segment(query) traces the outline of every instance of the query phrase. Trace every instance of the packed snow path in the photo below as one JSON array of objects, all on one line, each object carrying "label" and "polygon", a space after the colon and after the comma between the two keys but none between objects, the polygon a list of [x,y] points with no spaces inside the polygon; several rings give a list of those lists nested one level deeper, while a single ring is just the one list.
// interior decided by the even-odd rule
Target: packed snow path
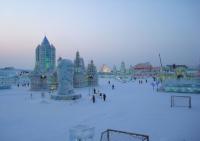
[{"label": "packed snow path", "polygon": [[[200,95],[196,94],[189,94],[192,98],[192,108],[170,108],[170,101],[171,95],[189,95],[187,94],[164,93],[153,91],[150,80],[149,83],[139,84],[136,82],[123,83],[113,80],[109,86],[108,79],[100,79],[100,86],[95,88],[99,90],[107,95],[105,103],[99,98],[96,99],[96,103],[93,104],[88,95],[90,89],[88,88],[75,89],[76,93],[80,93],[84,96],[82,99],[75,101],[56,101],[50,99],[47,92],[43,101],[41,97],[41,92],[31,92],[27,88],[19,87],[21,88],[14,87],[10,90],[0,90],[0,141],[69,141],[69,130],[70,128],[79,124],[87,125],[95,127],[95,141],[99,141],[101,132],[106,130],[108,128],[150,135],[150,141],[200,141]],[[116,85],[113,91],[111,87],[112,84]],[[32,100],[30,95],[32,93]],[[91,93],[93,92],[91,88]]]}]

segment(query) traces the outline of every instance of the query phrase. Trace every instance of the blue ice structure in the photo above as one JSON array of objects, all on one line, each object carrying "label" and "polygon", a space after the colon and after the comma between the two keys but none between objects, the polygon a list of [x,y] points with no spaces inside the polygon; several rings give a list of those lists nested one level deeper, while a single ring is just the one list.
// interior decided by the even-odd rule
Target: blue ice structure
[{"label": "blue ice structure", "polygon": [[93,62],[93,61],[92,59],[90,64],[88,64],[87,73],[88,82],[88,86],[97,86],[98,84],[98,75],[96,67]]},{"label": "blue ice structure", "polygon": [[196,93],[200,94],[200,81],[199,79],[195,79],[189,80],[183,79],[177,80],[179,79],[168,79],[170,80],[165,80],[159,88],[158,90],[160,91],[167,92],[183,93]]},{"label": "blue ice structure", "polygon": [[58,63],[57,69],[58,83],[58,91],[56,95],[51,95],[51,98],[57,100],[73,100],[78,99],[82,96],[74,93],[73,84],[74,67],[74,65],[71,60],[59,58]]},{"label": "blue ice structure", "polygon": [[84,59],[80,57],[80,55],[78,51],[76,53],[76,57],[74,61],[74,69],[73,84],[74,88],[79,88],[86,87],[87,85],[87,78],[86,71],[84,63]]},{"label": "blue ice structure", "polygon": [[37,91],[38,90],[44,90],[55,89],[57,88],[54,88],[56,84],[56,77],[55,72],[56,74],[55,67],[55,61],[56,55],[55,57],[56,51],[55,47],[51,44],[49,42],[46,36],[45,36],[41,44],[37,46],[35,53],[36,58],[35,62],[35,66],[34,71],[30,74],[31,84],[31,90]]},{"label": "blue ice structure", "polygon": [[69,141],[94,141],[95,129],[96,128],[84,125],[78,125],[74,127],[69,130]]},{"label": "blue ice structure", "polygon": [[0,89],[10,89],[11,87],[11,77],[9,77],[9,76],[6,72],[2,71],[0,71]]}]

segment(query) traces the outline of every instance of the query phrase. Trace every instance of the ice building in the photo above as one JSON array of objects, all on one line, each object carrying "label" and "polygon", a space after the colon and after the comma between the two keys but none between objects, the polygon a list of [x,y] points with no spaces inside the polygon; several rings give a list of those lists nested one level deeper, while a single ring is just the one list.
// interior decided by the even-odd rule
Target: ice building
[{"label": "ice building", "polygon": [[142,63],[136,64],[136,65],[131,67],[133,77],[136,78],[142,78],[153,77],[157,77],[160,73],[160,69],[162,68],[158,67],[154,67],[149,63],[151,62],[145,62],[147,63]]},{"label": "ice building", "polygon": [[16,84],[19,85],[25,86],[29,86],[30,82],[30,77],[29,77],[31,73],[30,71],[25,71],[23,70],[17,74],[16,79]]},{"label": "ice building", "polygon": [[18,69],[16,69],[13,67],[6,67],[4,68],[0,68],[1,74],[3,71],[4,77],[6,74],[7,79],[9,76],[9,83],[11,83],[11,85],[15,85],[18,79],[17,77],[18,75],[22,70]]},{"label": "ice building", "polygon": [[5,72],[0,70],[0,89],[10,89],[11,87],[11,77]]},{"label": "ice building", "polygon": [[31,90],[44,90],[51,89],[51,84],[53,83],[54,85],[54,82],[51,82],[51,80],[54,80],[55,75],[53,75],[55,72],[55,61],[56,57],[55,55],[56,51],[55,47],[51,44],[49,42],[46,36],[45,36],[41,44],[37,46],[35,53],[36,58],[35,62],[35,66],[34,70],[31,74],[30,76],[31,80]]},{"label": "ice building", "polygon": [[87,72],[88,86],[94,86],[98,85],[98,75],[96,67],[93,62],[93,59],[90,64],[88,64]]},{"label": "ice building", "polygon": [[37,46],[36,50],[35,54],[36,52],[36,59],[35,70],[46,73],[46,72],[51,71],[55,69],[55,47],[51,44],[50,46],[50,44],[46,36],[45,36],[41,44]]},{"label": "ice building", "polygon": [[112,71],[113,75],[117,75],[117,70],[116,65],[114,65]]},{"label": "ice building", "polygon": [[112,70],[110,69],[111,68],[106,65],[104,63],[100,69],[100,73],[106,74],[110,74]]},{"label": "ice building", "polygon": [[87,86],[87,77],[84,63],[84,59],[80,57],[80,55],[78,51],[76,53],[76,57],[74,61],[74,69],[73,84],[74,88],[79,88]]},{"label": "ice building", "polygon": [[125,75],[126,73],[126,71],[125,62],[121,62],[120,71],[120,75]]}]

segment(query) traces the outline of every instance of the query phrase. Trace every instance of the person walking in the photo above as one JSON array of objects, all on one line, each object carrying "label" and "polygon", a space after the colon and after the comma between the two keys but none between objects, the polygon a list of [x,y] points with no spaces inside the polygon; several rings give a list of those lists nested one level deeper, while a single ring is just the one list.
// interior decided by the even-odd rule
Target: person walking
[{"label": "person walking", "polygon": [[152,82],[151,84],[153,88],[153,92],[154,91],[155,83]]},{"label": "person walking", "polygon": [[106,99],[106,94],[103,94],[103,101],[107,100]]},{"label": "person walking", "polygon": [[115,88],[114,83],[112,86],[112,90]]},{"label": "person walking", "polygon": [[93,94],[92,99],[93,103],[95,103],[95,96]]}]

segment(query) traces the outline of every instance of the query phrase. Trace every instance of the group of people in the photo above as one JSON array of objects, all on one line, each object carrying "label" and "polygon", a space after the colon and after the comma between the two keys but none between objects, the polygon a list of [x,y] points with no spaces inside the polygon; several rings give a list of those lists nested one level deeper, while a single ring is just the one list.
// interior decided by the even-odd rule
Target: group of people
[{"label": "group of people", "polygon": [[[106,94],[101,92],[98,90],[97,91],[94,87],[93,92],[93,94],[91,98],[93,103],[97,102],[96,101],[96,97],[98,96],[104,101],[106,101]],[[113,91],[115,89],[115,85],[113,84],[111,85],[111,83],[110,79],[108,82],[109,86],[110,84],[112,89]]]},{"label": "group of people", "polygon": [[[160,81],[155,78],[157,77],[151,77],[153,78],[153,82],[149,84],[152,86],[152,87],[154,91],[156,86],[157,90],[158,91],[159,84],[162,83]],[[147,78],[146,80],[138,80],[139,85],[140,84],[143,84],[143,82],[149,83],[148,82]],[[136,80],[136,79],[135,78],[135,80]]]},{"label": "group of people", "polygon": [[158,81],[154,82],[151,83],[153,90],[154,90],[156,85],[157,88],[156,90],[158,91],[158,89],[160,82]]},{"label": "group of people", "polygon": [[[111,87],[112,87],[112,91],[113,90],[115,89],[115,85],[113,83]],[[109,79],[108,83],[110,86],[111,83]]]},{"label": "group of people", "polygon": [[[43,92],[41,92],[41,98],[44,99],[45,97],[45,93]],[[33,95],[34,94],[30,93],[30,98],[33,99]]]},{"label": "group of people", "polygon": [[[143,84],[143,80],[139,80],[138,82],[139,84]],[[145,82],[148,83],[148,80],[146,78]]]},{"label": "group of people", "polygon": [[[22,83],[21,86],[24,87],[29,87],[30,84],[28,83]],[[18,82],[17,87],[20,87],[20,84]]]},{"label": "group of people", "polygon": [[98,89],[98,93],[94,87],[93,92],[94,92],[92,96],[92,102],[95,103],[96,101],[96,97],[99,96],[100,96],[100,98],[104,101],[106,101],[106,94],[105,93],[101,93]]}]

